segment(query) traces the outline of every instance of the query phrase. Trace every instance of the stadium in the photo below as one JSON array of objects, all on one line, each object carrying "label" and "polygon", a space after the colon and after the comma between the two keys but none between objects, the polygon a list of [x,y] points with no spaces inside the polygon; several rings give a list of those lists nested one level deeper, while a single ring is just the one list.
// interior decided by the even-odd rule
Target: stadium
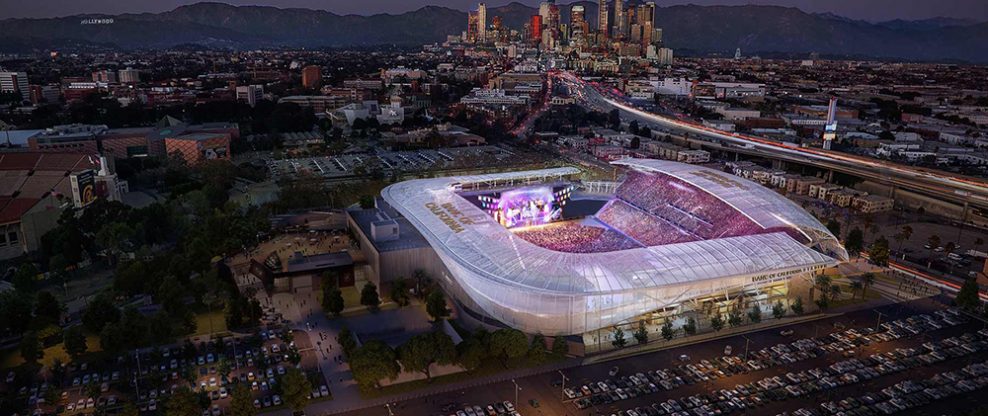
[{"label": "stadium", "polygon": [[460,314],[489,325],[513,327],[528,333],[551,335],[583,335],[616,325],[692,314],[718,312],[755,303],[771,309],[771,302],[790,296],[797,282],[808,288],[814,275],[847,259],[847,253],[821,223],[790,200],[757,184],[713,169],[667,161],[644,159],[623,159],[613,163],[628,170],[621,182],[583,182],[580,169],[566,167],[531,171],[411,180],[391,185],[383,190],[377,208],[349,213],[379,280],[412,273],[401,264],[411,263],[435,277],[455,302]]}]

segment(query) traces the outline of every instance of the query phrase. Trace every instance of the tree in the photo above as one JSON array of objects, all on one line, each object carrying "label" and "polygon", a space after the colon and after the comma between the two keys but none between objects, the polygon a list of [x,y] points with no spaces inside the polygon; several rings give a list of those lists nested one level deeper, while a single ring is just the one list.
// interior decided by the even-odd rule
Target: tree
[{"label": "tree", "polygon": [[832,280],[830,276],[823,274],[817,274],[814,279],[814,288],[820,292],[820,298],[826,298],[832,286]]},{"label": "tree", "polygon": [[772,309],[772,313],[774,318],[777,319],[781,319],[785,314],[785,306],[781,301],[777,301],[773,306]]},{"label": "tree", "polygon": [[323,290],[322,306],[325,311],[331,313],[337,317],[339,317],[345,306],[341,291],[338,287],[331,285],[324,285]]},{"label": "tree", "polygon": [[308,379],[302,371],[294,367],[289,367],[281,380],[281,387],[284,401],[293,411],[300,411],[304,409],[309,400],[309,395],[312,390],[312,385]]},{"label": "tree", "polygon": [[392,285],[390,293],[391,300],[400,306],[407,306],[410,302],[408,291],[407,282],[403,279],[397,279]]},{"label": "tree", "polygon": [[876,275],[872,272],[868,272],[861,275],[860,279],[859,279],[862,285],[862,297],[865,298],[867,297],[867,292],[869,287],[873,285],[876,279]]},{"label": "tree", "polygon": [[826,222],[826,227],[831,233],[838,238],[840,237],[840,233],[841,225],[836,219],[831,218]]},{"label": "tree", "polygon": [[864,238],[862,230],[856,227],[849,232],[845,242],[845,248],[849,254],[853,255],[857,255],[863,250],[864,246]]},{"label": "tree", "polygon": [[35,290],[38,274],[40,273],[36,265],[33,262],[27,261],[21,264],[12,278],[12,285],[19,291],[25,293],[31,293]]},{"label": "tree", "polygon": [[108,295],[103,294],[98,296],[90,302],[82,316],[82,321],[85,327],[92,333],[99,333],[107,323],[114,323],[120,320],[121,315],[119,309],[113,304]]},{"label": "tree", "polygon": [[501,360],[503,366],[507,367],[509,360],[524,356],[528,348],[528,343],[526,337],[521,331],[514,329],[499,329],[491,334],[489,349],[492,356],[497,357]]},{"label": "tree", "polygon": [[443,365],[452,363],[456,357],[456,348],[451,338],[441,330],[427,333],[419,334],[412,337],[398,348],[397,353],[398,361],[406,371],[420,372],[426,375],[428,381],[431,382],[431,364],[439,364]]},{"label": "tree", "polygon": [[962,285],[955,298],[955,304],[965,310],[971,312],[977,309],[980,303],[978,292],[979,288],[975,278],[970,278],[965,280],[964,284]]},{"label": "tree", "polygon": [[928,239],[928,246],[929,244],[931,250],[935,249],[939,247],[941,243],[941,239],[938,235],[934,234],[935,235],[931,235]]},{"label": "tree", "polygon": [[481,340],[476,337],[470,337],[461,342],[457,347],[457,362],[463,367],[471,371],[481,367],[488,357],[488,350]]},{"label": "tree", "polygon": [[732,327],[736,327],[740,326],[743,322],[741,312],[735,309],[728,313],[728,324]]},{"label": "tree", "polygon": [[551,348],[554,356],[558,357],[562,357],[567,354],[569,349],[564,337],[562,336],[556,336],[553,340]]},{"label": "tree", "polygon": [[760,323],[762,316],[762,312],[760,306],[756,302],[752,307],[748,313],[749,320],[753,323]]},{"label": "tree", "polygon": [[534,335],[527,353],[528,361],[534,364],[540,364],[546,361],[547,355],[545,343],[545,338],[542,334],[538,333]]},{"label": "tree", "polygon": [[180,388],[169,398],[165,404],[165,416],[183,416],[196,415],[200,414],[203,408],[195,394],[187,388]]},{"label": "tree", "polygon": [[797,297],[792,303],[790,307],[794,314],[798,315],[802,315],[804,310],[803,305],[803,303],[801,297]]},{"label": "tree", "polygon": [[28,328],[31,322],[32,314],[32,306],[30,298],[15,290],[9,290],[0,292],[0,334],[7,335],[21,334]]},{"label": "tree", "polygon": [[88,348],[85,335],[84,335],[80,326],[74,326],[67,329],[63,332],[63,346],[66,352],[73,358],[77,358],[86,352]]},{"label": "tree", "polygon": [[380,388],[380,380],[385,379],[394,380],[399,374],[400,368],[397,362],[397,353],[386,344],[378,340],[372,340],[355,350],[349,361],[354,377],[358,384],[365,388],[369,387]]},{"label": "tree", "polygon": [[426,310],[435,322],[449,315],[449,311],[447,305],[445,297],[441,291],[437,289],[431,291],[426,299]]},{"label": "tree", "polygon": [[890,255],[890,249],[888,240],[884,237],[880,237],[871,244],[868,251],[870,262],[876,265],[883,267],[888,266]]},{"label": "tree", "polygon": [[35,317],[40,323],[49,324],[58,324],[60,320],[64,307],[53,294],[47,291],[39,291],[36,296],[34,313]]},{"label": "tree", "polygon": [[19,347],[21,356],[27,363],[34,363],[42,357],[43,353],[37,333],[34,331],[29,331],[23,334]]},{"label": "tree", "polygon": [[378,308],[381,302],[378,294],[376,285],[372,282],[368,281],[363,287],[361,291],[361,296],[360,301],[361,305],[367,306],[373,310]]},{"label": "tree", "polygon": [[836,302],[840,296],[842,292],[842,289],[840,285],[833,285],[830,290],[831,302]]},{"label": "tree", "polygon": [[231,415],[256,416],[257,414],[257,410],[253,405],[253,398],[249,389],[244,383],[236,383],[232,390],[230,409]]},{"label": "tree", "polygon": [[611,344],[616,348],[622,348],[627,345],[627,341],[623,329],[616,325],[612,334],[612,338]]},{"label": "tree", "polygon": [[861,281],[857,280],[851,283],[852,295],[852,300],[855,299],[858,292],[862,291],[863,287],[863,285]]},{"label": "tree", "polygon": [[355,351],[356,347],[356,340],[354,339],[354,335],[350,329],[344,326],[337,335],[336,340],[339,345],[340,345],[343,352],[348,357]]},{"label": "tree", "polygon": [[719,313],[717,313],[710,318],[710,326],[715,332],[719,331],[724,328],[725,323],[722,317]]},{"label": "tree", "polygon": [[640,320],[637,328],[634,332],[633,335],[639,345],[645,345],[648,341],[648,332],[644,320]]},{"label": "tree", "polygon": [[697,330],[697,324],[696,320],[692,317],[688,317],[686,323],[683,324],[682,329],[686,335],[694,335]]},{"label": "tree", "polygon": [[662,336],[667,342],[674,338],[676,331],[672,324],[672,322],[667,319],[663,325],[660,330]]}]

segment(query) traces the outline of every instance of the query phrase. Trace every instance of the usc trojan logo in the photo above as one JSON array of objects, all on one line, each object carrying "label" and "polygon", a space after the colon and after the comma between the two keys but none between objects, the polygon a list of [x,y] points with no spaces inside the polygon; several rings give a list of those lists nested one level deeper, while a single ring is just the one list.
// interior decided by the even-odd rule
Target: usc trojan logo
[{"label": "usc trojan logo", "polygon": [[95,189],[92,183],[88,183],[90,184],[86,184],[80,192],[80,198],[83,204],[87,204],[95,200]]}]

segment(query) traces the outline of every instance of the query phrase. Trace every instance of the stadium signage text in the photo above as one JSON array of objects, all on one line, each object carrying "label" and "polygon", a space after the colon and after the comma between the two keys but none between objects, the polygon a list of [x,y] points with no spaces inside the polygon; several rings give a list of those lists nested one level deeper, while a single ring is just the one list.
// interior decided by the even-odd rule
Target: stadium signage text
[{"label": "stadium signage text", "polygon": [[464,231],[463,225],[469,225],[474,223],[473,220],[466,216],[451,203],[447,203],[440,205],[433,202],[425,203],[426,208],[427,208],[442,221],[453,231],[457,233]]}]

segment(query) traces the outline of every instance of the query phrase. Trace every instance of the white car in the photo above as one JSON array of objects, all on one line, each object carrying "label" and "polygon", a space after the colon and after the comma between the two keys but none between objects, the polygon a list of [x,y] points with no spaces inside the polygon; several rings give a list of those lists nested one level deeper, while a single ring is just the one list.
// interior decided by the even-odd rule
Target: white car
[{"label": "white car", "polygon": [[725,345],[724,354],[726,356],[728,356],[732,354],[732,346],[728,345],[726,347]]},{"label": "white car", "polygon": [[274,405],[276,406],[281,405],[282,401],[279,395],[273,395],[272,400]]},{"label": "white car", "polygon": [[619,371],[619,367],[618,366],[614,366],[609,372],[609,376],[613,377],[617,375]]}]

